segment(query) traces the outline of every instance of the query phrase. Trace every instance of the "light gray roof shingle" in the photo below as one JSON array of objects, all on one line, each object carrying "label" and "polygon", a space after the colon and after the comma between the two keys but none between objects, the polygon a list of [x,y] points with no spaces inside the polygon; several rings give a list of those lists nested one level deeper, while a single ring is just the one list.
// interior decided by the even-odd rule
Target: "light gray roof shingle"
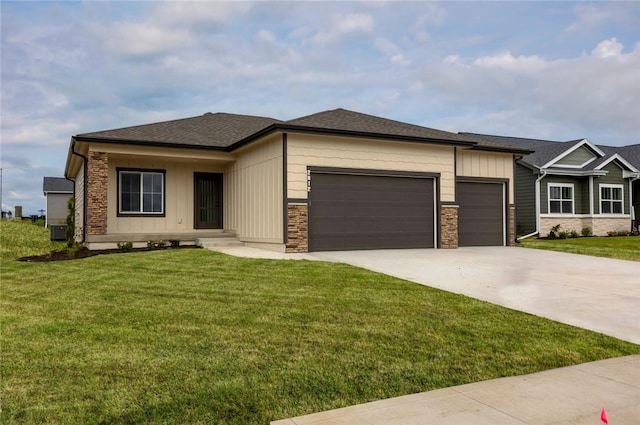
[{"label": "light gray roof shingle", "polygon": [[46,193],[52,192],[61,193],[73,193],[74,187],[73,181],[67,179],[62,177],[43,177],[43,192]]}]

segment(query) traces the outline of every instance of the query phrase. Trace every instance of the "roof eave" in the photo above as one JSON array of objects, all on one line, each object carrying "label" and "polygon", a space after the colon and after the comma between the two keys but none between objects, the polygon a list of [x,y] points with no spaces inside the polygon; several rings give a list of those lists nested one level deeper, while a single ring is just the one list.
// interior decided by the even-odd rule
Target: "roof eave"
[{"label": "roof eave", "polygon": [[184,144],[168,142],[163,142],[144,140],[121,139],[115,138],[105,138],[81,136],[75,136],[72,138],[79,142],[100,143],[105,143],[129,145],[143,146],[164,147],[171,148],[192,149],[209,150],[224,151],[228,150],[228,146],[213,146],[189,144]]},{"label": "roof eave", "polygon": [[477,144],[470,149],[477,150],[493,152],[500,152],[517,154],[524,155],[528,155],[534,152],[530,150],[511,147],[505,146],[506,147],[491,146],[481,145]]},{"label": "roof eave", "polygon": [[333,129],[285,124],[275,123],[229,146],[227,150],[232,151],[252,142],[273,132],[290,132],[312,134],[321,134],[334,135],[348,137],[354,137],[385,140],[390,140],[417,143],[428,143],[454,146],[473,147],[477,145],[477,142],[471,141],[449,140],[445,139],[398,135],[348,130]]}]

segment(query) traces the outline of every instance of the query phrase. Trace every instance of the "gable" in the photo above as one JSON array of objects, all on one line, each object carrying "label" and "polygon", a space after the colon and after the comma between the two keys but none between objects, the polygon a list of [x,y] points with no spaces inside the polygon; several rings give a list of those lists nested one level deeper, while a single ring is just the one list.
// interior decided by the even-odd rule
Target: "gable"
[{"label": "gable", "polygon": [[584,145],[583,145],[578,148],[560,159],[552,165],[557,167],[580,168],[584,167],[589,163],[597,159],[597,155],[591,150]]}]

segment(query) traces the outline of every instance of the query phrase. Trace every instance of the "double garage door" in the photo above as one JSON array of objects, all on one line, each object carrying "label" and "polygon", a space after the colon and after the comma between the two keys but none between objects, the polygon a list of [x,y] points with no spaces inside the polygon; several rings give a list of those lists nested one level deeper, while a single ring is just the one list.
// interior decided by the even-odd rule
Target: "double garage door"
[{"label": "double garage door", "polygon": [[[414,248],[432,248],[437,246],[436,187],[435,177],[423,176],[352,174],[321,172],[311,172],[309,183],[309,251]],[[502,184],[469,183],[462,182],[457,185],[459,209],[459,246],[504,245],[503,205],[504,199]]]}]

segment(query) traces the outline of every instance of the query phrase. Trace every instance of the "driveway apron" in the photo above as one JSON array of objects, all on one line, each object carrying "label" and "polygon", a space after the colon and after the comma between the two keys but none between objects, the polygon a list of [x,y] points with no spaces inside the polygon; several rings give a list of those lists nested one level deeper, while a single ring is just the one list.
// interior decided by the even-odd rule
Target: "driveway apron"
[{"label": "driveway apron", "polygon": [[320,259],[345,263],[401,278],[431,287],[465,295],[492,303],[616,337],[620,339],[640,344],[640,263],[635,262],[515,247],[466,247],[454,250],[432,249],[352,251],[319,252],[310,254]]}]

